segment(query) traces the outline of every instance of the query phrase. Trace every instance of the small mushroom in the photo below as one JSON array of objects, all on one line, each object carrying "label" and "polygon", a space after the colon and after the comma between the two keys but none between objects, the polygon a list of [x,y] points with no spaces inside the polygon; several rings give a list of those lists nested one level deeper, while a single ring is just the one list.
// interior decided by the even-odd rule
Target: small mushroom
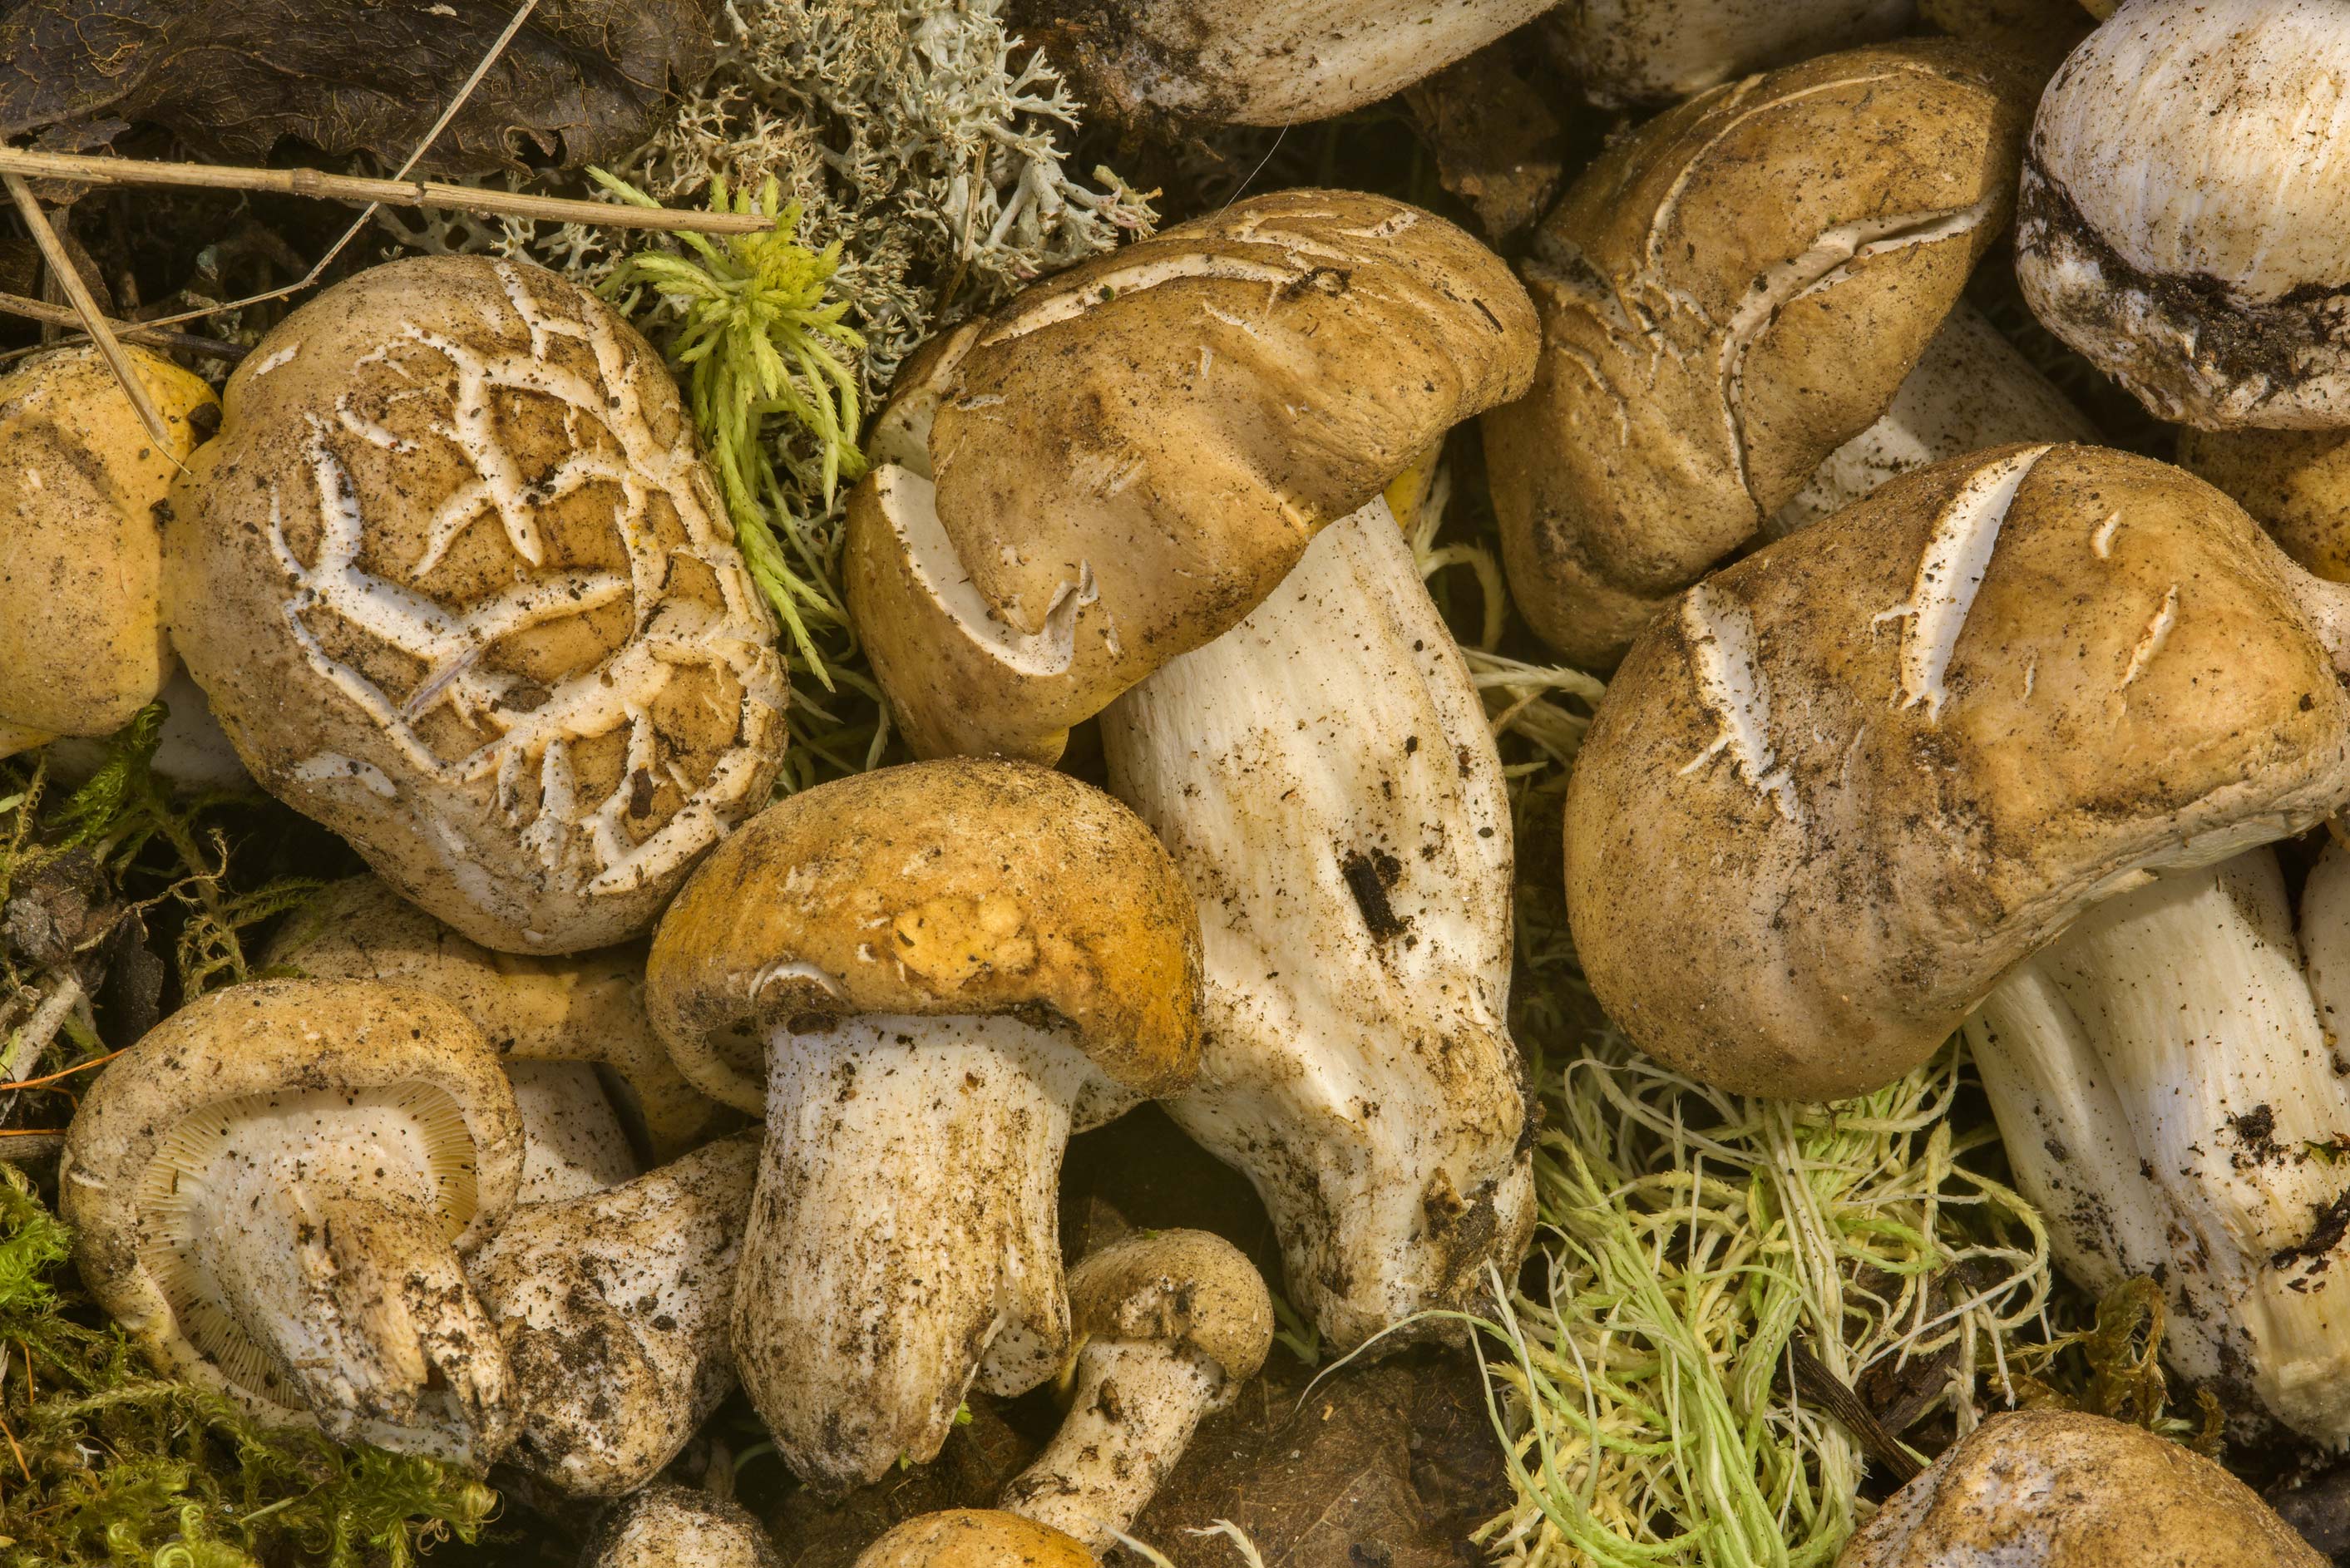
[{"label": "small mushroom", "polygon": [[1544,348],[1531,392],[1482,418],[1485,448],[1512,595],[1535,631],[1578,664],[1611,665],[1659,606],[1753,539],[1835,452],[1885,414],[2008,218],[2025,116],[2013,88],[1979,50],[1951,40],[1915,40],[1832,54],[1700,95],[1613,142],[1543,223],[1523,271],[1543,322]]},{"label": "small mushroom", "polygon": [[1197,898],[1206,947],[1200,1081],[1167,1108],[1197,1142],[1250,1176],[1274,1220],[1292,1300],[1334,1343],[1348,1349],[1415,1313],[1467,1305],[1521,1262],[1533,1223],[1531,1129],[1521,1052],[1505,1025],[1512,964],[1513,826],[1500,759],[1474,683],[1386,505],[1378,501],[1317,535],[1295,570],[1238,628],[1152,675],[1104,712],[1101,733],[1112,786],[1159,834]]},{"label": "small mushroom", "polygon": [[261,957],[265,967],[291,969],[313,977],[372,979],[442,996],[467,1012],[504,1054],[518,1089],[525,1079],[563,1064],[572,1086],[553,1093],[581,1097],[586,1087],[567,1067],[590,1064],[652,1164],[665,1162],[704,1140],[723,1111],[681,1075],[644,1012],[643,945],[636,944],[562,959],[543,959],[488,951],[405,899],[377,877],[359,876],[323,888],[274,939]]},{"label": "small mushroom", "polygon": [[1414,0],[1357,0],[1336,8],[1319,0],[1015,0],[1012,14],[1024,34],[1068,67],[1081,96],[1123,123],[1157,127],[1230,124],[1284,126],[1339,116],[1392,96],[1536,16],[1557,0],[1451,0],[1435,7]]},{"label": "small mushroom", "polygon": [[919,1516],[903,1521],[877,1540],[856,1561],[852,1568],[1092,1568],[1095,1559],[1082,1544],[1058,1531],[1009,1512],[976,1510],[953,1510]]},{"label": "small mushroom", "polygon": [[223,429],[173,488],[163,607],[176,645],[249,769],[269,792],[341,835],[399,891],[485,947],[518,952],[574,953],[645,931],[700,854],[764,801],[785,746],[785,682],[771,617],[748,574],[674,383],[658,354],[608,306],[550,272],[482,257],[405,259],[365,271],[320,294],[268,333],[229,380]]},{"label": "small mushroom", "polygon": [[2028,1410],[1992,1415],[1884,1504],[1845,1548],[1835,1568],[2325,1568],[2325,1560],[2299,1538],[2252,1490],[2219,1464],[2169,1439],[2110,1418],[2069,1411]]},{"label": "small mushroom", "polygon": [[560,1200],[522,1203],[468,1262],[468,1276],[502,1336],[521,1408],[508,1459],[575,1496],[619,1496],[640,1487],[670,1461],[735,1382],[727,1327],[738,1251],[759,1158],[757,1140],[746,1134],[711,1144],[631,1181]]},{"label": "small mushroom", "polygon": [[782,1563],[759,1522],[743,1508],[701,1490],[670,1483],[655,1483],[623,1500],[600,1521],[581,1556],[581,1568],[782,1568]]},{"label": "small mushroom", "polygon": [[60,1212],[76,1231],[76,1261],[91,1294],[161,1366],[275,1422],[314,1419],[336,1436],[490,1462],[511,1436],[515,1392],[496,1332],[467,1285],[460,1257],[504,1218],[520,1181],[523,1141],[511,1092],[490,1043],[455,1007],[432,995],[361,981],[269,981],[213,992],[176,1011],[104,1072],[70,1124],[59,1168]]},{"label": "small mushroom", "polygon": [[1591,102],[1608,108],[1668,104],[1751,72],[1796,61],[1829,49],[1889,38],[1905,30],[1912,17],[1914,0],[1582,0],[1557,7],[1542,23],[1573,78]]},{"label": "small mushroom", "polygon": [[0,379],[0,755],[56,736],[101,737],[115,732],[157,695],[173,669],[158,603],[161,584],[160,520],[173,472],[195,449],[217,419],[218,404],[206,383],[143,349],[124,350],[172,439],[159,448],[98,350],[87,348],[42,356]]},{"label": "small mushroom", "polygon": [[1229,1404],[1262,1366],[1273,1340],[1274,1320],[1269,1293],[1245,1254],[1218,1236],[1180,1229],[1128,1237],[1082,1260],[1069,1273],[1068,1292],[1076,1340],[1073,1400],[1060,1430],[1029,1467],[1006,1486],[999,1503],[1006,1511],[1065,1532],[1096,1554],[1111,1548],[1180,1460],[1201,1418]]},{"label": "small mushroom", "polygon": [[1075,267],[1027,290],[993,317],[953,330],[909,364],[874,438],[877,466],[851,496],[843,567],[851,611],[893,710],[918,754],[998,753],[1048,763],[1059,758],[1068,731],[1165,661],[1226,631],[1283,578],[1318,527],[1367,504],[1451,424],[1523,390],[1532,369],[1536,328],[1523,291],[1498,259],[1454,225],[1385,197],[1295,190],[1251,199]]},{"label": "small mushroom", "polygon": [[1926,1059],[2011,971],[2106,898],[2307,828],[2350,799],[2350,699],[2335,671],[2350,656],[2350,591],[2301,573],[2228,498],[2178,469],[2090,446],[2001,448],[1926,468],[1705,579],[1641,634],[1598,708],[1569,785],[1565,885],[1575,942],[1597,1000],[1639,1046],[1697,1076],[1737,1092],[1825,1099],[1870,1090]]},{"label": "small mushroom", "polygon": [[2350,424],[2350,341],[2339,299],[2350,278],[2350,138],[2331,110],[2350,66],[2350,35],[2336,0],[2130,0],[2073,52],[2042,96],[2026,152],[2018,202],[2018,282],[2035,314],[2057,336],[2128,388],[2159,418],[2202,427],[2338,428]]},{"label": "small mushroom", "polygon": [[648,1010],[683,1068],[712,1094],[766,1116],[766,1138],[735,1299],[732,1338],[744,1385],[790,1467],[819,1492],[837,1492],[938,1453],[971,1383],[1004,1396],[1032,1388],[1063,1364],[1069,1332],[1057,1230],[1057,1178],[1067,1137],[1189,1084],[1198,1059],[1199,927],[1189,891],[1145,826],[1106,794],[1033,764],[954,759],[858,774],[795,794],[768,808],[714,851],[662,919],[648,965]]}]

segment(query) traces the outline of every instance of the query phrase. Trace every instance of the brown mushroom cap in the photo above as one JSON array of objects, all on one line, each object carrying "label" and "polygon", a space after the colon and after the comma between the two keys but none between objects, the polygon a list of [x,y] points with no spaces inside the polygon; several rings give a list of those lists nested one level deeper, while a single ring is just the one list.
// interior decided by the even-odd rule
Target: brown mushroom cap
[{"label": "brown mushroom cap", "polygon": [[203,995],[167,1018],[99,1076],[75,1115],[59,1164],[60,1211],[76,1231],[76,1259],[84,1282],[107,1313],[182,1376],[256,1405],[255,1391],[222,1374],[179,1318],[164,1282],[177,1242],[157,1204],[172,1195],[174,1144],[224,1106],[318,1090],[358,1099],[378,1091],[412,1100],[420,1123],[471,1144],[441,1149],[436,1161],[442,1220],[460,1250],[479,1241],[508,1211],[521,1180],[523,1133],[496,1053],[473,1023],[442,998],[363,981],[281,981],[250,982]]},{"label": "brown mushroom cap", "polygon": [[1544,348],[1531,392],[1482,421],[1513,596],[1536,631],[1578,663],[1609,664],[1661,604],[1746,542],[1796,493],[1821,462],[1883,413],[2008,217],[2025,121],[2019,96],[1974,47],[1949,40],[1915,40],[1833,54],[1710,91],[1638,127],[1594,161],[1543,224],[1524,274],[1543,321]]},{"label": "brown mushroom cap", "polygon": [[1061,1532],[999,1511],[960,1509],[921,1515],[901,1522],[873,1542],[857,1560],[852,1568],[1093,1568],[1095,1561],[1080,1543]]},{"label": "brown mushroom cap", "polygon": [[159,607],[161,545],[158,515],[177,465],[196,450],[218,402],[203,380],[142,349],[125,349],[172,438],[159,448],[97,349],[85,347],[37,358],[0,379],[0,726],[51,735],[105,736],[121,726],[159,691],[172,669]]},{"label": "brown mushroom cap", "polygon": [[1103,1072],[1138,1093],[1161,1095],[1188,1084],[1199,1059],[1200,927],[1191,894],[1157,839],[1129,810],[1101,791],[1046,768],[999,760],[948,759],[856,774],[793,795],[771,806],[712,853],[663,917],[647,966],[647,1008],[684,1072],[714,1097],[754,1110],[764,1098],[765,1035],[790,1022],[859,1014],[979,1015],[1020,1012],[1064,1022]]},{"label": "brown mushroom cap", "polygon": [[1599,707],[1569,785],[1565,834],[1566,888],[1575,941],[1598,1000],[1641,1047],[1719,1086],[1747,1093],[1825,1099],[1877,1087],[1929,1055],[2012,964],[2056,937],[2081,909],[2167,866],[2199,865],[2314,824],[2350,795],[2350,702],[2300,592],[2307,583],[2232,502],[2178,469],[2092,446],[2012,447],[1949,461],[1892,482],[1858,504],[1706,579],[1641,634]]},{"label": "brown mushroom cap", "polygon": [[851,610],[893,709],[919,754],[1002,753],[1049,763],[1059,756],[1068,730],[1162,663],[1228,630],[1288,572],[1316,529],[1366,504],[1453,423],[1521,392],[1532,372],[1536,325],[1523,291],[1499,259],[1454,225],[1383,196],[1295,190],[1253,199],[1060,273],[909,369],[876,441],[901,463],[879,466],[852,496],[844,567]]},{"label": "brown mushroom cap", "polygon": [[1243,1384],[1261,1368],[1272,1343],[1274,1323],[1269,1291],[1257,1269],[1235,1245],[1211,1233],[1191,1229],[1136,1233],[1087,1256],[1066,1276],[1073,1326],[1081,1339],[1141,1341],[1194,1349],[1215,1362],[1232,1385]]},{"label": "brown mushroom cap", "polygon": [[595,1063],[608,1067],[621,1081],[656,1163],[664,1162],[701,1140],[718,1108],[681,1077],[644,1012],[644,945],[637,943],[561,959],[497,953],[483,948],[400,897],[377,877],[360,876],[330,885],[279,932],[262,955],[264,967],[287,967],[311,977],[367,979],[431,992],[454,1002],[486,1033],[501,1053],[525,1061]]},{"label": "brown mushroom cap", "polygon": [[2350,581],[2350,431],[2272,430],[2254,428],[2207,431],[2188,427],[2179,431],[2178,464],[2226,493],[2267,529],[2289,556],[2316,576],[2335,581]]},{"label": "brown mushroom cap", "polygon": [[2027,1410],[1993,1415],[1885,1503],[1837,1558],[1837,1568],[2324,1568],[2325,1562],[2236,1476],[2182,1445],[2122,1422],[2072,1411]]},{"label": "brown mushroom cap", "polygon": [[647,929],[700,853],[764,801],[785,744],[785,684],[771,617],[749,576],[674,383],[657,352],[601,300],[545,270],[473,257],[409,259],[369,269],[321,294],[275,328],[230,379],[224,428],[174,489],[164,607],[176,644],[249,768],[268,791],[345,836],[400,892],[485,947],[562,953],[612,944]]}]

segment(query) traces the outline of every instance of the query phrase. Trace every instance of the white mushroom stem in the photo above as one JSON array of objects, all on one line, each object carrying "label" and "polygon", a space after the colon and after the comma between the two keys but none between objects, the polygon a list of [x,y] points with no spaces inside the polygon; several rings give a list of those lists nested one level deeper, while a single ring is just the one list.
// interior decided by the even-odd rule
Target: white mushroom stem
[{"label": "white mushroom stem", "polygon": [[808,1484],[832,1492],[878,1479],[902,1458],[923,1463],[936,1455],[973,1379],[991,1394],[1014,1395],[1045,1381],[1062,1363],[1069,1334],[1057,1226],[1057,1180],[1067,1137],[1130,1106],[1068,1039],[1012,1017],[850,1018],[826,1033],[770,1039],[765,1143],[734,1307],[733,1337],[742,1379],[788,1463]]},{"label": "white mushroom stem", "polygon": [[1074,1401],[1056,1436],[1003,1492],[1001,1508],[1068,1534],[1098,1556],[1112,1547],[1178,1463],[1201,1419],[1220,1405],[1227,1386],[1224,1374],[1212,1359],[1196,1351],[1150,1344],[1098,1339],[1083,1346],[1076,1364]]},{"label": "white mushroom stem", "polygon": [[525,1165],[518,1201],[528,1203],[556,1202],[618,1186],[637,1175],[636,1159],[619,1119],[591,1064],[573,1061],[509,1060],[504,1064],[525,1134]]},{"label": "white mushroom stem", "polygon": [[[2009,973],[1965,1029],[2022,1190],[2051,1218],[2052,1245],[2069,1275],[2099,1294],[2136,1273],[2153,1276],[2171,1303],[2167,1357],[2179,1373],[2241,1403],[2248,1395],[2292,1428],[2332,1443],[2350,1438],[2350,1322],[2342,1309],[2350,1272],[2333,1270],[2350,1215],[2350,1085],[2304,978],[2274,853],[2263,846],[2213,866],[2168,873],[2087,910],[2063,939]],[[2350,970],[2350,919],[2317,930],[2304,921],[2304,938]]]},{"label": "white mushroom stem", "polygon": [[1325,529],[1283,584],[1231,633],[1168,664],[1105,711],[1101,725],[1113,787],[1158,833],[1200,899],[1205,962],[1203,1065],[1193,1091],[1169,1105],[1187,1132],[1253,1180],[1280,1233],[1291,1299],[1344,1348],[1418,1311],[1473,1299],[1492,1266],[1515,1268],[1533,1220],[1521,1055],[1504,1026],[1511,960],[1512,827],[1499,759],[1469,671],[1422,585],[1408,545],[1382,501]]},{"label": "white mushroom stem", "polygon": [[431,1090],[402,1096],[292,1096],[270,1105],[229,1105],[182,1127],[146,1179],[168,1189],[161,1231],[172,1246],[161,1274],[190,1338],[210,1352],[233,1381],[252,1388],[289,1386],[287,1403],[308,1406],[331,1433],[351,1436],[364,1420],[402,1428],[463,1427],[481,1453],[501,1449],[510,1417],[511,1382],[495,1332],[466,1282],[442,1196],[451,1173],[438,1170],[419,1120],[457,1112]]}]

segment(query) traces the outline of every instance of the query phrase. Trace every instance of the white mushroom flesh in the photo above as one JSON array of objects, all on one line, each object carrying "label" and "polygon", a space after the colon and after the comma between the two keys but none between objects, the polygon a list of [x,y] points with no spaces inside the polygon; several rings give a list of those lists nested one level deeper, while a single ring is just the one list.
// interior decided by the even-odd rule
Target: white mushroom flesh
[{"label": "white mushroom flesh", "polygon": [[467,1433],[502,1440],[509,1379],[494,1328],[468,1287],[452,1243],[474,1207],[473,1145],[456,1104],[437,1088],[415,1085],[357,1094],[294,1093],[227,1101],[192,1112],[171,1135],[143,1176],[142,1205],[154,1217],[144,1263],[162,1287],[184,1334],[232,1382],[291,1408],[309,1407],[330,1431],[388,1441],[378,1423],[419,1433],[416,1446],[464,1445]]},{"label": "white mushroom flesh", "polygon": [[[2272,849],[2262,846],[2216,865],[2166,874],[2088,909],[2062,939],[2008,974],[1965,1028],[2022,1191],[2050,1217],[2052,1246],[2068,1274],[2098,1294],[2136,1274],[2159,1282],[2172,1308],[2166,1354],[2182,1376],[2256,1399],[2289,1427],[2334,1443],[2350,1438],[2350,1336],[2330,1269],[2350,1213],[2350,1171],[2338,1163],[2350,1137],[2350,1084],[2302,969],[2282,877]],[[2350,871],[2335,855],[2328,873],[2336,893],[2313,902],[2302,936],[2336,975],[2350,979]]]},{"label": "white mushroom flesh", "polygon": [[1521,1056],[1504,1024],[1511,961],[1512,828],[1499,758],[1468,670],[1421,584],[1411,553],[1383,501],[1326,528],[1281,587],[1234,630],[1159,670],[1104,712],[1102,729],[1113,787],[1159,835],[1198,896],[1204,937],[1203,1061],[1197,1085],[1169,1110],[1208,1149],[1250,1175],[1280,1231],[1291,1298],[1343,1347],[1425,1308],[1466,1301],[1519,1262],[1532,1224],[1529,1132]]},{"label": "white mushroom flesh", "polygon": [[2015,442],[2096,441],[2096,430],[1978,310],[1961,301],[1936,333],[1883,416],[1825,460],[1795,497],[1764,525],[1773,538],[1822,519],[1866,495],[1888,480],[1942,459]]},{"label": "white mushroom flesh", "polygon": [[1006,1396],[1037,1386],[1060,1366],[1070,1333],[1057,1228],[1057,1180],[1067,1137],[1131,1107],[1133,1096],[1113,1085],[1070,1040],[1011,1016],[872,1017],[846,1020],[826,1033],[770,1040],[765,1147],[743,1254],[733,1336],[743,1382],[789,1464],[806,1480],[837,1488],[874,1480],[902,1457],[922,1463],[936,1455],[971,1385]]},{"label": "white mushroom flesh", "polygon": [[504,1064],[525,1135],[525,1164],[518,1202],[551,1203],[614,1187],[638,1175],[636,1159],[620,1121],[592,1065],[584,1062],[509,1059]]},{"label": "white mushroom flesh", "polygon": [[1084,1345],[1076,1362],[1075,1397],[1055,1437],[1003,1491],[1001,1508],[1068,1534],[1098,1556],[1110,1549],[1181,1459],[1201,1420],[1222,1403],[1228,1387],[1222,1370],[1204,1354],[1164,1345],[1102,1339]]}]

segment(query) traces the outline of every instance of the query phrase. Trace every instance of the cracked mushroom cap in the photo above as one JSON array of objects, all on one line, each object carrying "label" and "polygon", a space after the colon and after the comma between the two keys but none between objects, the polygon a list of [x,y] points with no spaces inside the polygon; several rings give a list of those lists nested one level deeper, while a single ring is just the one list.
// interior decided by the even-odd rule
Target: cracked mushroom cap
[{"label": "cracked mushroom cap", "polygon": [[744,1509],[696,1489],[659,1481],[621,1501],[599,1523],[581,1554],[581,1568],[781,1568],[781,1562],[762,1525]]},{"label": "cracked mushroom cap", "polygon": [[158,607],[161,583],[160,515],[173,473],[213,426],[219,405],[205,382],[135,347],[124,349],[172,438],[159,449],[98,350],[85,348],[42,357],[0,379],[0,730],[16,737],[0,753],[57,735],[104,736],[120,728],[159,692],[173,668]]},{"label": "cracked mushroom cap", "polygon": [[876,441],[878,465],[851,496],[844,568],[851,611],[895,712],[918,754],[999,753],[1049,763],[1060,756],[1067,731],[1158,667],[1229,630],[1290,570],[1316,530],[1367,503],[1453,423],[1522,392],[1532,371],[1536,327],[1523,291],[1499,259],[1452,224],[1383,196],[1295,190],[1253,199],[1060,273],[910,362]]},{"label": "cracked mushroom cap", "polygon": [[702,1141],[719,1108],[681,1075],[644,1012],[644,947],[637,944],[556,960],[490,951],[408,901],[377,877],[362,875],[329,886],[280,931],[262,955],[265,968],[286,967],[313,977],[368,979],[430,992],[453,1002],[488,1035],[500,1053],[517,1062],[595,1064],[610,1070],[626,1092],[627,1109],[655,1163],[663,1163]]},{"label": "cracked mushroom cap", "polygon": [[645,930],[701,853],[764,802],[785,745],[785,682],[770,616],[750,579],[672,380],[657,353],[600,300],[545,270],[469,256],[395,261],[337,285],[292,315],[260,343],[228,383],[224,429],[174,488],[164,609],[178,648],[253,774],[273,794],[348,839],[388,883],[477,942],[503,951],[569,952],[611,944]]},{"label": "cracked mushroom cap", "polygon": [[1013,8],[1028,36],[1069,67],[1082,97],[1130,126],[1288,125],[1346,114],[1400,91],[1537,16],[1556,0],[1357,0],[1338,7],[1319,0],[1029,0]]},{"label": "cracked mushroom cap", "polygon": [[2248,1487],[2219,1464],[2182,1445],[2119,1421],[2074,1411],[2030,1410],[1994,1414],[1886,1502],[1846,1547],[1835,1568],[2324,1568],[2325,1562]]},{"label": "cracked mushroom cap", "polygon": [[1271,1347],[1274,1323],[1269,1291],[1257,1269],[1237,1247],[1213,1233],[1191,1230],[1138,1232],[1088,1255],[1071,1269],[1066,1280],[1073,1324],[1079,1339],[1139,1341],[1196,1350],[1222,1367],[1229,1396],[1256,1375]]},{"label": "cracked mushroom cap", "polygon": [[2350,273],[2350,135],[2340,119],[2341,81],[2350,71],[2350,33],[2337,0],[2131,0],[2069,56],[2041,99],[2025,159],[2018,203],[2018,280],[2034,313],[2057,336],[2130,389],[2159,418],[2214,430],[2241,426],[2313,429],[2350,427],[2350,337],[2340,300]]},{"label": "cracked mushroom cap", "polygon": [[[223,1299],[224,1281],[199,1253],[204,1231],[220,1233],[224,1216],[208,1215],[211,1189],[221,1169],[281,1153],[298,1160],[304,1140],[338,1117],[364,1118],[381,1150],[404,1158],[426,1190],[401,1190],[408,1169],[374,1172],[387,1192],[422,1202],[441,1240],[460,1250],[479,1242],[508,1211],[519,1187],[524,1158],[522,1129],[494,1049],[462,1012],[441,998],[362,981],[255,981],[208,994],[176,1011],[105,1071],[83,1100],[71,1124],[58,1169],[60,1212],[76,1231],[76,1259],[82,1279],[102,1308],[172,1375],[231,1397],[264,1418],[282,1423],[310,1420],[304,1398]],[[363,1422],[359,1434],[379,1442],[400,1440]],[[305,1257],[286,1266],[325,1266]]]},{"label": "cracked mushroom cap", "polygon": [[1093,1568],[1095,1559],[1078,1542],[1059,1531],[1003,1511],[963,1509],[922,1515],[905,1521],[874,1542],[857,1560],[852,1568]]},{"label": "cracked mushroom cap", "polygon": [[1523,271],[1543,321],[1544,347],[1531,392],[1483,417],[1484,441],[1513,596],[1538,633],[1576,663],[1612,664],[1642,625],[1679,590],[1751,540],[1835,450],[1882,416],[2008,219],[2024,117],[2013,88],[1975,48],[1950,40],[1918,40],[1840,52],[1711,90],[1644,124],[1601,154],[1543,223]]},{"label": "cracked mushroom cap", "polygon": [[1879,1086],[1929,1056],[2013,964],[2059,935],[2081,910],[2166,868],[2207,864],[2319,822],[2350,794],[2350,702],[2327,649],[2337,632],[2306,578],[2227,497],[2175,468],[2094,446],[2022,446],[1960,457],[1896,480],[1831,519],[1773,545],[1691,588],[1636,640],[1595,717],[1569,786],[1565,833],[1566,890],[1575,942],[1599,1002],[1643,1049],[1710,1083],[1742,1093],[1829,1099]]},{"label": "cracked mushroom cap", "polygon": [[1031,763],[959,758],[891,767],[828,783],[780,800],[712,852],[662,919],[648,964],[647,1007],[684,1073],[712,1097],[754,1112],[764,1103],[767,1033],[795,1022],[863,1014],[963,1016],[1017,1013],[1064,1023],[1102,1072],[1135,1092],[1156,1096],[1187,1085],[1197,1065],[1201,937],[1192,897],[1156,837],[1128,808],[1093,786]]},{"label": "cracked mushroom cap", "polygon": [[1904,30],[1912,18],[1913,0],[1585,0],[1555,9],[1542,23],[1576,84],[1592,102],[1607,108],[1671,103],[1736,77],[1806,57],[1828,48],[1887,38]]}]

